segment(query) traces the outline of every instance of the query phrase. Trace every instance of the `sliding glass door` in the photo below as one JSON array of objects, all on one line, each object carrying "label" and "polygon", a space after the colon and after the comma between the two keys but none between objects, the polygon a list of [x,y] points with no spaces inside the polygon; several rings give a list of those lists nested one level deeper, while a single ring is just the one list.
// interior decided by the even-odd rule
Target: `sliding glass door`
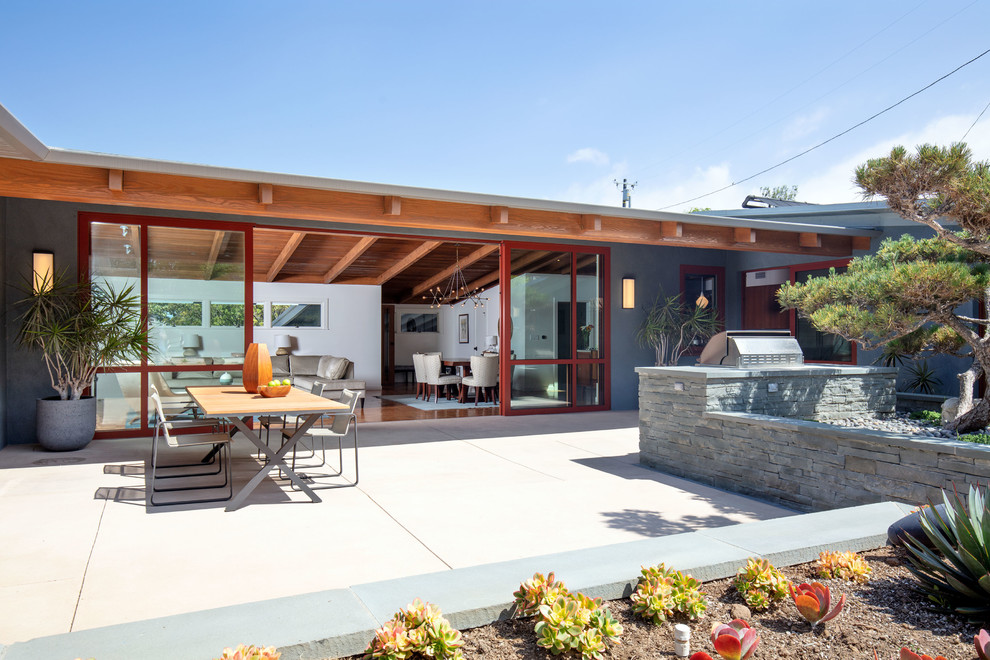
[{"label": "sliding glass door", "polygon": [[98,431],[102,437],[128,436],[150,431],[152,421],[147,404],[149,386],[155,386],[172,414],[181,415],[188,398],[184,388],[194,385],[239,384],[245,345],[251,341],[253,312],[249,271],[251,232],[229,224],[101,214],[80,214],[80,234],[85,238],[88,273],[96,286],[112,286],[116,291],[129,285],[139,297],[147,318],[150,344],[148,359],[130,364],[119,364],[98,373],[95,390],[98,401]]},{"label": "sliding glass door", "polygon": [[607,251],[565,246],[550,246],[510,243],[502,253],[503,285],[507,284],[507,295],[503,295],[503,342],[508,343],[503,349],[503,409],[507,414],[518,413],[603,409],[608,407],[607,331],[608,319],[606,299],[607,283]]}]

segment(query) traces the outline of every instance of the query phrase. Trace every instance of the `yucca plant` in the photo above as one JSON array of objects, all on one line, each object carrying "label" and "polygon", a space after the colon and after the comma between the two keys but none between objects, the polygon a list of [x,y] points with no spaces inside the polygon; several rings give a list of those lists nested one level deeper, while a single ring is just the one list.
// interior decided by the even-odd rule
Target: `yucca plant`
[{"label": "yucca plant", "polygon": [[978,485],[970,485],[966,502],[954,488],[952,497],[943,489],[944,512],[935,507],[923,508],[920,512],[920,526],[939,553],[934,552],[919,540],[906,535],[905,546],[910,553],[907,567],[921,582],[921,588],[933,602],[972,619],[985,619],[990,613],[990,515],[987,498]]}]

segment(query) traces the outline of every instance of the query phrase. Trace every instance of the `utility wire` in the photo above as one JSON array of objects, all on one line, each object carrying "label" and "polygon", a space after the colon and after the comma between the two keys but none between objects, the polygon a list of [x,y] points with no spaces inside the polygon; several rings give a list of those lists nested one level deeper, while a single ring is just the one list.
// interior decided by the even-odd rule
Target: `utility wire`
[{"label": "utility wire", "polygon": [[987,110],[990,106],[990,101],[981,112],[974,121],[972,125],[967,130],[964,134],[960,141],[964,141],[969,133],[976,124]]},{"label": "utility wire", "polygon": [[918,95],[972,63],[990,53],[990,48],[922,88],[849,128],[779,163],[718,189],[693,198],[663,207],[657,210],[665,210],[695,201],[726,190],[776,169],[809,153],[860,127]]}]

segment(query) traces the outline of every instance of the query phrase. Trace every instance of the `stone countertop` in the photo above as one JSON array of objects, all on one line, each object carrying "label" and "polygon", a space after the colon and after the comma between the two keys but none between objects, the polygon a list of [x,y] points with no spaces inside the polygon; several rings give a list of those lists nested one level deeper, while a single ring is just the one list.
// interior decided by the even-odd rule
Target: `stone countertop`
[{"label": "stone countertop", "polygon": [[642,375],[679,376],[695,379],[724,378],[745,378],[783,376],[787,377],[806,376],[893,374],[897,374],[897,369],[892,367],[850,366],[823,364],[805,364],[796,366],[778,366],[763,368],[740,368],[711,365],[648,367],[636,367],[635,372]]}]

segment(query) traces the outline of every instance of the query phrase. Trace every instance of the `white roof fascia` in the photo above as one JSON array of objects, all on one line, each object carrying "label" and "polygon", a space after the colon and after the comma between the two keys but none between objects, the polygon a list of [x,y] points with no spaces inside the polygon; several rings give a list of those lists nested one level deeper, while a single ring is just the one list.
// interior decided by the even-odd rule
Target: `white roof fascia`
[{"label": "white roof fascia", "polygon": [[0,103],[0,146],[6,146],[15,153],[17,157],[30,160],[39,161],[45,160],[50,150]]},{"label": "white roof fascia", "polygon": [[870,236],[879,235],[879,231],[859,228],[842,228],[825,225],[710,216],[525,198],[384,184],[214,166],[51,148],[45,162],[165,174],[337,191],[438,201],[590,215],[602,215],[654,221],[674,221],[683,223],[748,228],[778,231]]}]

